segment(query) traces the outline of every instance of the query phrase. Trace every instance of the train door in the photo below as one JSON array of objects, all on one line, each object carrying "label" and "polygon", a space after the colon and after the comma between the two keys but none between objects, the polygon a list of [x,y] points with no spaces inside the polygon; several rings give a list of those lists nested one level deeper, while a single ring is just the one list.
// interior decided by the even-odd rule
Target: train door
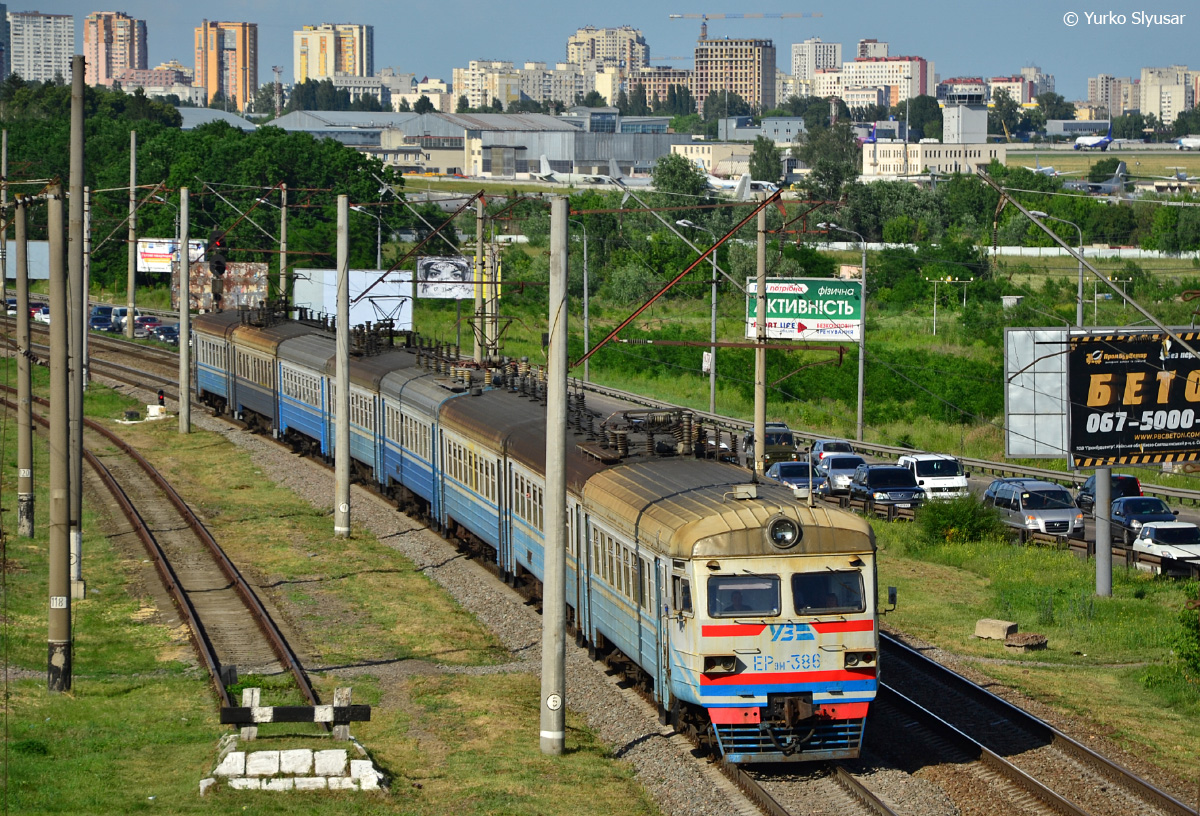
[{"label": "train door", "polygon": [[502,571],[506,575],[513,571],[512,552],[512,525],[513,481],[512,464],[506,457],[502,461],[502,468],[499,487],[501,496],[500,519],[500,540],[498,548],[498,565]]},{"label": "train door", "polygon": [[658,675],[655,679],[660,711],[660,718],[665,717],[672,707],[674,696],[671,690],[674,658],[678,651],[680,640],[686,636],[689,619],[694,617],[691,582],[686,570],[687,561],[675,559],[660,559],[658,573],[659,578],[658,603],[660,611]]}]

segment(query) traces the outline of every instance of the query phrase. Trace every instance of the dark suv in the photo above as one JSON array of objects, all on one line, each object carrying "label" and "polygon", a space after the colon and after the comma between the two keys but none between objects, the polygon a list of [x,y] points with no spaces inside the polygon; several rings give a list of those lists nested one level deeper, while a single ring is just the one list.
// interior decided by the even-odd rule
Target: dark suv
[{"label": "dark suv", "polygon": [[[1111,499],[1143,495],[1139,480],[1135,476],[1116,474],[1111,474]],[[1093,474],[1085,481],[1075,499],[1076,505],[1086,513],[1094,513],[1096,493],[1096,478]]]},{"label": "dark suv", "polygon": [[894,506],[901,509],[915,508],[925,501],[925,492],[918,484],[912,471],[904,467],[893,465],[864,465],[857,468],[849,486],[849,497],[851,501],[862,500],[867,515],[872,515],[875,506]]}]

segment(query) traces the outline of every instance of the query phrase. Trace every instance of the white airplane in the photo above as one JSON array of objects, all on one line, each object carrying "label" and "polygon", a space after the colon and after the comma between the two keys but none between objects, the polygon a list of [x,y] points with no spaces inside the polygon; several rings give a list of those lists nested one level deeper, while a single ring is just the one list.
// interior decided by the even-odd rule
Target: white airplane
[{"label": "white airplane", "polygon": [[547,157],[543,154],[540,158],[540,172],[530,174],[533,178],[542,181],[571,185],[591,185],[614,184],[613,178],[607,175],[597,174],[561,173],[552,170]]},{"label": "white airplane", "polygon": [[1177,149],[1182,150],[1191,150],[1200,149],[1200,137],[1194,136],[1185,136],[1176,140]]},{"label": "white airplane", "polygon": [[732,191],[734,199],[741,200],[747,200],[750,193],[773,193],[778,189],[777,185],[769,182],[753,180],[748,173],[742,175],[737,179],[724,179],[708,173],[703,164],[698,161],[694,160],[705,176],[710,189],[717,192],[723,192]]},{"label": "white airplane", "polygon": [[1035,167],[1026,167],[1024,168],[1034,173],[1051,177],[1057,177],[1063,175],[1069,175],[1078,173],[1079,171],[1058,172],[1051,166],[1044,167],[1040,165],[1040,158],[1035,155]]},{"label": "white airplane", "polygon": [[1102,151],[1106,151],[1110,145],[1115,141],[1112,136],[1112,125],[1110,120],[1107,132],[1105,136],[1081,136],[1076,139],[1074,145],[1074,150],[1091,149],[1099,149]]}]

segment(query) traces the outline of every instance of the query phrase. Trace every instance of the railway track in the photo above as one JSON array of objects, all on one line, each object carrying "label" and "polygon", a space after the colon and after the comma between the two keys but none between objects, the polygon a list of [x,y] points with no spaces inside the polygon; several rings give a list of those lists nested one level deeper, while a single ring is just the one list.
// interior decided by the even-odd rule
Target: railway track
[{"label": "railway track", "polygon": [[[231,671],[268,675],[290,673],[299,691],[309,704],[317,705],[316,695],[296,656],[258,598],[206,528],[161,474],[140,454],[104,425],[89,419],[85,421],[85,457],[147,551],[182,619],[186,622],[198,658],[205,667],[222,706],[233,706],[225,685],[234,677]],[[45,427],[49,421],[35,412],[34,420]],[[9,411],[18,410],[14,401],[5,399]],[[15,397],[15,389],[4,387],[5,392]],[[37,399],[36,403],[46,407],[46,400]]]},{"label": "railway track", "polygon": [[[900,760],[911,767],[914,756],[921,756],[923,764],[947,763],[998,796],[992,812],[1068,814],[1072,816],[1120,816],[1135,813],[1147,816],[1194,816],[1196,811],[1120,765],[1111,761],[1020,708],[982,688],[894,638],[881,634],[881,665],[885,666],[873,716],[889,722],[887,734],[906,734],[911,741]],[[967,780],[951,787],[972,792],[978,787]],[[923,742],[927,749],[922,753],[913,749]]]}]

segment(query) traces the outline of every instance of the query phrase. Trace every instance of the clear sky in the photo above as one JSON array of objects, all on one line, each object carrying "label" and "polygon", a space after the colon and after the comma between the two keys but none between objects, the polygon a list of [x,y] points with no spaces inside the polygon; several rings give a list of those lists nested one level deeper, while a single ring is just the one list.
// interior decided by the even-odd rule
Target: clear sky
[{"label": "clear sky", "polygon": [[[814,36],[842,44],[845,59],[860,38],[888,40],[893,55],[916,55],[932,60],[940,77],[1008,75],[1035,64],[1056,77],[1057,91],[1069,100],[1086,98],[1086,79],[1099,73],[1138,77],[1141,67],[1191,63],[1200,70],[1200,5],[1191,0],[1140,0],[1123,5],[1098,4],[1084,0],[1009,0],[995,3],[922,0],[804,0],[804,4],[726,1],[706,7],[674,0],[612,0],[588,5],[560,0],[444,0],[432,2],[345,0],[206,0],[191,4],[176,0],[125,0],[108,6],[74,0],[19,4],[9,1],[8,11],[35,10],[76,15],[76,51],[82,54],[82,23],[88,12],[115,9],[147,21],[150,67],[173,58],[192,66],[192,31],[203,19],[254,22],[259,26],[259,84],[272,80],[271,65],[283,65],[285,83],[292,80],[292,32],[304,25],[348,22],[375,26],[375,70],[388,67],[450,81],[453,68],[474,59],[554,62],[564,59],[566,38],[582,26],[612,27],[627,25],[643,30],[653,59],[692,55],[700,20],[668,18],[670,13],[822,13],[820,19],[716,19],[709,21],[709,37],[770,37],[777,46],[780,67],[790,71],[790,44]],[[1181,22],[1146,25],[1134,17],[1136,13],[1184,16]],[[662,63],[690,68],[690,61]],[[1064,21],[1071,13],[1078,16],[1073,26]]]}]

